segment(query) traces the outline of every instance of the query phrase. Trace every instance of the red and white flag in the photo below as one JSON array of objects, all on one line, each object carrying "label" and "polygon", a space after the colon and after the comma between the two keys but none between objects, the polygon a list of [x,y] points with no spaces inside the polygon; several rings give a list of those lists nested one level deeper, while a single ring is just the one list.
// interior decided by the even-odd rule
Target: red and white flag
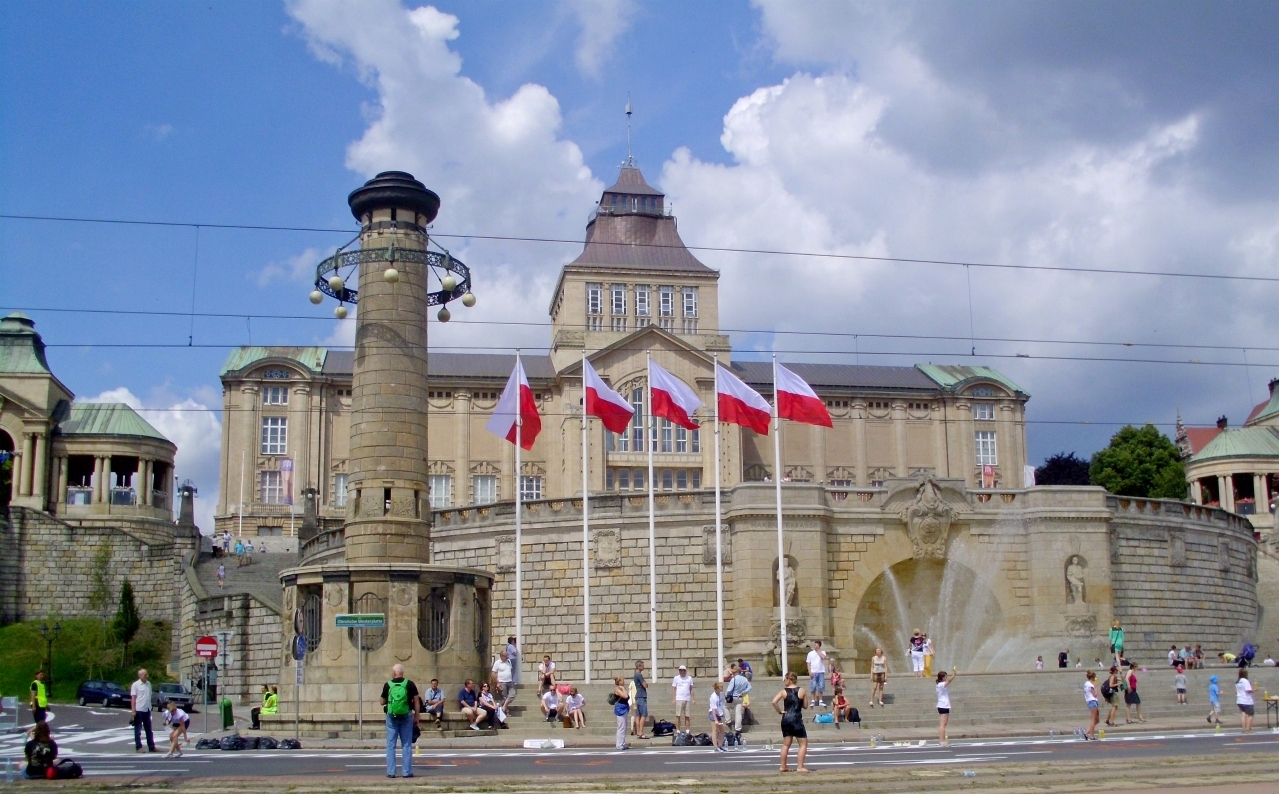
[{"label": "red and white flag", "polygon": [[599,417],[606,428],[616,434],[624,433],[632,418],[635,409],[620,395],[605,384],[591,365],[584,358],[583,362],[585,393],[585,411],[587,415]]},{"label": "red and white flag", "polygon": [[775,390],[777,399],[778,413],[780,418],[800,423],[829,427],[833,427],[832,420],[824,403],[804,380],[784,366],[777,364]]},{"label": "red and white flag", "polygon": [[516,365],[486,426],[488,431],[514,444],[517,436],[517,418],[522,420],[519,430],[519,444],[525,450],[531,450],[541,429],[541,423],[533,393],[529,385],[521,362],[517,357]]},{"label": "red and white flag", "polygon": [[765,399],[736,376],[720,365],[718,371],[718,417],[720,421],[742,425],[761,435],[768,435],[771,416],[771,407]]},{"label": "red and white flag", "polygon": [[678,425],[690,430],[697,429],[699,425],[690,417],[703,404],[691,387],[650,361],[651,414],[655,417],[665,418]]}]

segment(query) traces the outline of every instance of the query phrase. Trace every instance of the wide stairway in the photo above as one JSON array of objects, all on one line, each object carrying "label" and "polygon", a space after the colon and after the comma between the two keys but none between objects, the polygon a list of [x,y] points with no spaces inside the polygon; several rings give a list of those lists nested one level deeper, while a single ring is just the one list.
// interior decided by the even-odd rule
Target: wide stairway
[{"label": "wide stairway", "polygon": [[[199,580],[209,596],[228,595],[239,593],[249,593],[263,602],[279,608],[282,597],[282,589],[279,577],[280,571],[297,565],[299,557],[296,553],[254,553],[249,564],[241,565],[234,555],[227,557],[212,557],[202,556],[196,564],[196,572]],[[219,588],[217,573],[219,565],[226,565],[226,579],[224,588]]]}]

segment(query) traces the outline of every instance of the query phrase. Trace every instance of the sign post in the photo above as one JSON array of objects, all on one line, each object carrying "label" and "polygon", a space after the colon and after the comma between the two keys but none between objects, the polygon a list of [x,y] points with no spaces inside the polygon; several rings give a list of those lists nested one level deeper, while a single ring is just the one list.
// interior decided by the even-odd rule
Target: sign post
[{"label": "sign post", "polygon": [[204,669],[201,689],[203,694],[204,728],[204,734],[208,733],[208,710],[209,700],[208,691],[209,687],[208,670],[208,660],[217,656],[219,645],[217,639],[211,636],[202,636],[195,643],[196,654],[204,660],[203,665]]},{"label": "sign post", "polygon": [[335,624],[337,628],[355,628],[357,633],[357,645],[359,652],[357,656],[357,689],[358,727],[360,739],[363,740],[363,660],[365,652],[363,646],[363,629],[368,628],[386,628],[386,616],[382,613],[351,613],[335,615]]},{"label": "sign post", "polygon": [[304,677],[303,666],[306,650],[306,642],[305,637],[300,636],[295,638],[296,652],[295,709],[295,741],[300,740],[300,733],[299,729],[301,689]]}]

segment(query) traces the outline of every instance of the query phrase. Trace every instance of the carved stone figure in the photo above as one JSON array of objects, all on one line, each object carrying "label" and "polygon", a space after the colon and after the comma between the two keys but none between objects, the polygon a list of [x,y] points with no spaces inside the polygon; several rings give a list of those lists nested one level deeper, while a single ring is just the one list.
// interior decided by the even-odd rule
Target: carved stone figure
[{"label": "carved stone figure", "polygon": [[1069,636],[1082,638],[1094,636],[1096,630],[1096,622],[1095,617],[1091,615],[1085,616],[1068,616],[1066,619],[1066,631]]},{"label": "carved stone figure", "polygon": [[912,544],[914,558],[944,558],[946,550],[946,541],[950,525],[959,513],[943,497],[936,481],[932,476],[925,476],[917,487],[914,500],[898,514],[906,526]]},{"label": "carved stone figure", "polygon": [[1065,571],[1068,588],[1068,603],[1085,603],[1084,561],[1080,555],[1074,555],[1069,558]]},{"label": "carved stone figure", "polygon": [[[786,604],[789,606],[797,606],[797,571],[796,562],[787,556],[786,561],[786,566],[782,576],[785,588]],[[776,578],[776,564],[774,567],[775,574],[774,579],[774,606],[779,606],[778,592]]]}]

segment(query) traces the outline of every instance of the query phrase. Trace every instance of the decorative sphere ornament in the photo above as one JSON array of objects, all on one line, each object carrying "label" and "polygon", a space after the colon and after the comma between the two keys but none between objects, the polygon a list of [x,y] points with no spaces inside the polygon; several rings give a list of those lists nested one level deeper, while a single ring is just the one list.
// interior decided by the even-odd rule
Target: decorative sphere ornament
[{"label": "decorative sphere ornament", "polygon": [[340,305],[334,309],[334,313],[335,317],[340,320],[346,318],[348,314],[347,310],[344,306]]},{"label": "decorative sphere ornament", "polygon": [[437,317],[440,322],[444,323],[448,322],[451,318],[451,313],[446,307],[442,307],[438,313]]},{"label": "decorative sphere ornament", "polygon": [[335,274],[328,279],[328,284],[333,291],[338,292],[344,289],[345,283],[340,275]]},{"label": "decorative sphere ornament", "polygon": [[468,308],[474,307],[476,303],[476,297],[469,291],[462,296],[461,301],[464,306]]},{"label": "decorative sphere ornament", "polygon": [[452,274],[447,274],[441,280],[442,288],[446,291],[451,293],[457,286],[457,280]]},{"label": "decorative sphere ornament", "polygon": [[384,279],[387,283],[396,284],[400,279],[400,273],[394,268],[388,268],[383,272]]},{"label": "decorative sphere ornament", "polygon": [[312,290],[309,295],[309,299],[311,303],[317,305],[322,302],[324,297],[322,293],[318,290]]}]

